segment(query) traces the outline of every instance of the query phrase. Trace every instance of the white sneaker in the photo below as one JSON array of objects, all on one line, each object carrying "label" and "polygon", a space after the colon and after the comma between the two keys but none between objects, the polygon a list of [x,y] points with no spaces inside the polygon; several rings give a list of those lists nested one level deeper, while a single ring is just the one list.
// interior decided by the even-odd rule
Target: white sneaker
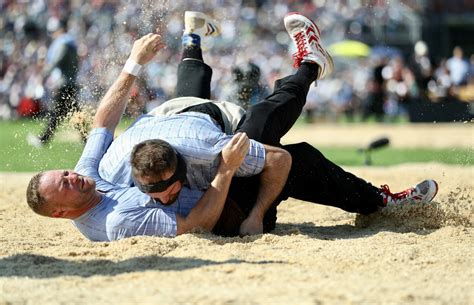
[{"label": "white sneaker", "polygon": [[297,50],[293,55],[295,67],[299,67],[302,62],[309,62],[318,64],[320,68],[318,71],[317,79],[322,79],[331,73],[332,73],[334,64],[332,58],[328,52],[326,51],[321,43],[320,31],[316,24],[304,16],[295,12],[287,14],[284,19],[284,24],[287,31],[295,44]]},{"label": "white sneaker", "polygon": [[27,138],[26,137],[27,143],[31,146],[32,146],[36,148],[40,148],[44,145],[43,144],[40,139],[36,136],[30,133],[28,133]]},{"label": "white sneaker", "polygon": [[220,30],[218,24],[208,16],[204,13],[192,11],[185,11],[184,22],[185,26],[184,33],[187,34],[194,34],[198,35],[202,38],[212,36],[216,36],[220,34]]},{"label": "white sneaker", "polygon": [[438,191],[438,185],[436,181],[432,180],[426,180],[413,187],[397,193],[391,193],[388,185],[381,185],[382,196],[384,197],[384,205],[397,205],[411,203],[411,204],[420,203],[427,203],[431,202],[436,195]]}]

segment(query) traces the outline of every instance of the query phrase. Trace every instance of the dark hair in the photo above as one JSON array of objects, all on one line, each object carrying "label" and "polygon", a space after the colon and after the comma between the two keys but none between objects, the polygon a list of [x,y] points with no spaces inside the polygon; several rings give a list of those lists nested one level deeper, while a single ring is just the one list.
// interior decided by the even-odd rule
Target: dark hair
[{"label": "dark hair", "polygon": [[40,194],[39,189],[40,181],[43,176],[44,172],[41,172],[32,177],[29,183],[27,188],[26,193],[27,202],[30,208],[36,213],[41,215],[48,216],[45,209],[46,201],[44,197]]},{"label": "dark hair", "polygon": [[131,159],[132,173],[134,177],[145,177],[155,178],[158,180],[162,179],[162,176],[164,172],[169,170],[174,171],[177,165],[177,155],[175,150],[168,142],[157,139],[151,139],[137,144],[133,149],[131,155]]}]

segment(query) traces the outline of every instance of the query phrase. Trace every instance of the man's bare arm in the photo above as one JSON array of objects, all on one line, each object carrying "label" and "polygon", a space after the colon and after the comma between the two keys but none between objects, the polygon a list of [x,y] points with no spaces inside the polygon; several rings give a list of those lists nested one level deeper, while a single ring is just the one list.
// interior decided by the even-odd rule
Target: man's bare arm
[{"label": "man's bare arm", "polygon": [[250,144],[249,140],[245,133],[237,133],[226,145],[222,151],[220,164],[218,168],[218,172],[207,190],[186,218],[177,214],[177,234],[179,235],[190,231],[197,228],[201,228],[209,231],[213,229],[219,218],[223,209],[233,175],[243,161],[248,151]]},{"label": "man's bare arm", "polygon": [[[129,93],[136,78],[137,77],[127,72],[122,71],[117,79],[109,89],[101,102],[96,113],[93,124],[93,128],[104,127],[108,129],[113,134],[119,122],[127,104],[129,99]],[[164,45],[161,40],[161,36],[157,34],[148,34],[135,41],[129,58],[140,65],[144,65],[149,62]]]},{"label": "man's bare arm", "polygon": [[283,149],[267,145],[265,145],[266,155],[265,166],[260,177],[260,187],[256,202],[251,212],[241,225],[240,230],[240,235],[246,235],[259,234],[263,233],[263,219],[267,211],[271,205],[280,194],[286,182],[291,166],[292,159],[290,154]]}]

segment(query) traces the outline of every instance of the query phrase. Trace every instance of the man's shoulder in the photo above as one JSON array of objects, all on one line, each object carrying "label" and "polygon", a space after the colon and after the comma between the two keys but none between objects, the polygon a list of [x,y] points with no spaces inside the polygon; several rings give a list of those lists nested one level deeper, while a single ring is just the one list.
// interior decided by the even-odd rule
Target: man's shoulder
[{"label": "man's shoulder", "polygon": [[99,204],[81,216],[76,220],[83,220],[87,218],[94,218],[98,220],[107,218],[109,221],[112,216],[117,219],[121,217],[126,217],[127,213],[134,209],[147,207],[147,206],[154,201],[148,195],[141,192],[135,187],[117,187],[106,190],[101,190],[100,186],[98,186],[98,190],[102,193],[102,198]]}]

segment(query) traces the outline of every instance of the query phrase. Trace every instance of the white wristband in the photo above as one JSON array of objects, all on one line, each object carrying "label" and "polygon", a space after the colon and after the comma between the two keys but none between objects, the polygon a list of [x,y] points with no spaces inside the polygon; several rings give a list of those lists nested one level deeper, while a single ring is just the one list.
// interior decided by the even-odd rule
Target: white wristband
[{"label": "white wristband", "polygon": [[123,71],[135,76],[137,76],[140,71],[142,67],[143,66],[137,63],[133,60],[129,58],[126,62],[124,68],[123,66]]}]

